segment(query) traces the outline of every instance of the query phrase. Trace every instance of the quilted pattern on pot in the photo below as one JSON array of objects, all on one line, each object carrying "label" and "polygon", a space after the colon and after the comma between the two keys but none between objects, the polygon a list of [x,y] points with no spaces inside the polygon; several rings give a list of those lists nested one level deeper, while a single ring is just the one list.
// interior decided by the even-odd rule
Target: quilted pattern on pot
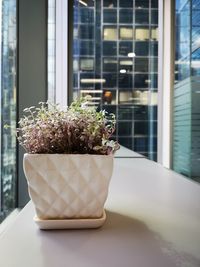
[{"label": "quilted pattern on pot", "polygon": [[107,197],[109,184],[113,168],[113,156],[97,155],[88,155],[46,154],[24,154],[24,171],[28,182],[29,192],[31,198],[35,206],[37,216],[42,219],[85,218],[96,218],[101,217],[103,211],[103,207]]}]

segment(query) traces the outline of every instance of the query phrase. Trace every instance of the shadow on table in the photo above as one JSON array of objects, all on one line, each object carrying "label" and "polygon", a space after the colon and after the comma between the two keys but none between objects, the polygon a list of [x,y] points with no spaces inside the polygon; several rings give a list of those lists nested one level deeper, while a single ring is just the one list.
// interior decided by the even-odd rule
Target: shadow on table
[{"label": "shadow on table", "polygon": [[[169,251],[175,251],[168,242],[163,241],[142,222],[133,218],[127,217],[123,215],[107,211],[107,219],[103,227],[98,229],[82,230],[70,230],[42,231],[38,230],[38,234],[41,239],[41,251],[44,263],[44,267],[62,267],[66,266],[73,267],[125,267],[167,267],[184,266],[180,264],[181,256],[176,253],[169,253]],[[200,266],[198,260],[192,258],[192,265],[183,265],[186,266]]]}]

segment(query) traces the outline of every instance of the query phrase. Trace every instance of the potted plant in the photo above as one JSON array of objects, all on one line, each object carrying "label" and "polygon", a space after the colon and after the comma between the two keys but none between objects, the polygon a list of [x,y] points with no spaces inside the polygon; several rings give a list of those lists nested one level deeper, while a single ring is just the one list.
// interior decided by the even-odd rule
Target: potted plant
[{"label": "potted plant", "polygon": [[68,108],[62,109],[57,105],[41,102],[39,107],[31,107],[24,110],[26,115],[20,119],[17,137],[20,143],[27,152],[24,156],[24,160],[23,165],[28,184],[29,194],[35,206],[36,214],[35,221],[39,224],[40,228],[66,228],[97,227],[101,225],[105,220],[104,204],[106,200],[108,192],[108,188],[113,168],[113,154],[119,147],[118,143],[110,139],[115,129],[115,115],[109,114],[103,110],[99,111],[95,108],[88,105],[88,96],[75,101]]}]

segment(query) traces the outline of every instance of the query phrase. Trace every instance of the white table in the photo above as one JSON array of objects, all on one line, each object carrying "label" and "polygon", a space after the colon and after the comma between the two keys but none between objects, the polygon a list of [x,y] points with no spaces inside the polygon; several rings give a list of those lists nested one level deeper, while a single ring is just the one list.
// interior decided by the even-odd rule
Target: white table
[{"label": "white table", "polygon": [[109,197],[106,204],[107,214],[107,221],[102,228],[95,230],[79,230],[45,231],[39,230],[32,220],[34,212],[31,202],[24,208],[10,227],[0,235],[0,266],[7,267],[120,267],[200,267],[200,185],[166,169],[161,166],[146,159],[126,159],[115,159],[114,173],[110,186]]}]

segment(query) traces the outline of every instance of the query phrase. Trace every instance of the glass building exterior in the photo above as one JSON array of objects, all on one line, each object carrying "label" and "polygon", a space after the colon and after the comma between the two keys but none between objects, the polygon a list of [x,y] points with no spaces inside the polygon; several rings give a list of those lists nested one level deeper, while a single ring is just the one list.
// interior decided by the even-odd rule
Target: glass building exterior
[{"label": "glass building exterior", "polygon": [[80,1],[74,0],[73,5],[74,14],[73,19],[73,94],[74,98],[80,95],[84,96],[88,94],[92,96],[91,104],[97,106],[115,114],[117,121],[115,136],[119,143],[154,160],[157,160],[157,95],[158,87],[157,83],[158,77],[158,0],[153,0],[149,1],[145,0],[136,1],[124,0],[86,0]]},{"label": "glass building exterior", "polygon": [[[16,123],[16,0],[3,0],[0,5],[1,11],[0,26],[1,24],[1,56],[1,66],[0,70],[1,80],[0,88],[1,102],[1,115],[0,124],[1,134],[0,155],[1,173],[0,180],[1,184],[0,189],[0,220],[16,207],[16,181],[17,177],[16,168],[16,139],[15,135]],[[4,126],[6,125],[10,126],[6,129]]]},{"label": "glass building exterior", "polygon": [[175,31],[176,38],[175,45],[176,49],[175,54],[175,70],[174,93],[173,129],[173,169],[178,172],[191,178],[200,181],[200,133],[200,52],[200,0],[176,0],[175,19],[176,24],[175,27],[176,33]]}]

